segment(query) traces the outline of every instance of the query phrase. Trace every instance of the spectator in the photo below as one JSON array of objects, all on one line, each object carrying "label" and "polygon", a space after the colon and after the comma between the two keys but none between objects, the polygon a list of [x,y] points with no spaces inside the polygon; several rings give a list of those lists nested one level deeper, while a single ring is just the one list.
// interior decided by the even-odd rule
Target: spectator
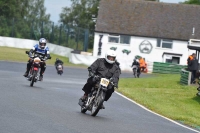
[{"label": "spectator", "polygon": [[143,58],[142,57],[139,59],[140,67],[141,72],[143,72],[145,68],[145,62]]},{"label": "spectator", "polygon": [[193,53],[193,54],[189,56],[187,60],[187,65],[189,61],[193,59],[193,55],[196,53]]},{"label": "spectator", "polygon": [[194,83],[195,83],[196,74],[199,66],[198,61],[196,58],[196,54],[194,52],[192,55],[192,59],[191,57],[188,61],[188,70],[192,73],[191,78],[191,84]]},{"label": "spectator", "polygon": [[147,73],[147,64],[145,60],[145,58],[143,58],[144,62],[144,66],[145,64],[144,68],[144,72]]}]

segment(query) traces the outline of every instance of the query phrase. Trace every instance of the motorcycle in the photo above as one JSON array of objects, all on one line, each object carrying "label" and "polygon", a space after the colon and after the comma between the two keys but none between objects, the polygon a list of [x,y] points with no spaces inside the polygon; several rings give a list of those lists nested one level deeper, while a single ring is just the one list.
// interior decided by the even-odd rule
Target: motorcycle
[{"label": "motorcycle", "polygon": [[133,66],[132,70],[133,68],[133,74],[136,79],[138,77],[139,79],[140,73],[138,73],[138,68],[139,70],[138,66],[134,65]]},{"label": "motorcycle", "polygon": [[114,87],[113,80],[112,78],[109,79],[105,78],[101,78],[97,75],[93,77],[96,79],[97,83],[92,88],[91,92],[86,99],[87,100],[82,101],[82,99],[79,99],[79,104],[81,107],[81,112],[84,113],[88,110],[91,111],[91,116],[96,116],[99,111],[101,108],[103,104],[105,98],[106,92],[109,89],[107,88],[109,84],[113,85]]},{"label": "motorcycle", "polygon": [[[29,74],[27,78],[28,81],[30,81],[30,84],[31,88],[34,84],[34,83],[38,81],[39,77],[38,72],[40,68],[40,63],[41,63],[47,60],[48,59],[51,59],[51,57],[47,58],[47,59],[43,59],[43,57],[42,56],[38,54],[34,54],[34,56],[30,57],[33,61],[32,65],[31,66],[31,70],[30,68]],[[29,51],[25,51],[27,52],[25,53],[29,55]]]},{"label": "motorcycle", "polygon": [[61,75],[63,74],[63,67],[61,63],[58,63],[56,66],[57,73]]}]

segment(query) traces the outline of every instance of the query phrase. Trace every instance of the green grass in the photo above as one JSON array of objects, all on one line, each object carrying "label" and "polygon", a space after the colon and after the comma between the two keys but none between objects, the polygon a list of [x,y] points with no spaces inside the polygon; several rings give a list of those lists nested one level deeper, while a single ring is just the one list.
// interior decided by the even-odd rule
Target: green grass
[{"label": "green grass", "polygon": [[[0,60],[9,61],[25,62],[29,61],[27,60],[29,59],[27,54],[25,54],[25,51],[30,49],[21,49],[9,47],[0,47]],[[61,59],[64,63],[64,66],[79,67],[85,68],[88,66],[81,64],[79,65],[73,64],[69,62],[69,58],[62,56],[56,55],[51,53],[52,60],[51,58],[51,60],[47,60],[46,63],[50,65],[54,65],[56,58],[57,58]]]},{"label": "green grass", "polygon": [[128,79],[120,79],[119,83],[119,87],[118,91],[123,94],[139,103],[156,112],[167,117],[172,119],[194,127],[199,128],[200,124],[200,97],[196,97],[197,89],[196,91],[197,86],[183,86],[179,84],[180,79],[180,75],[176,75],[162,74],[163,75],[158,75],[155,77],[150,78]]}]

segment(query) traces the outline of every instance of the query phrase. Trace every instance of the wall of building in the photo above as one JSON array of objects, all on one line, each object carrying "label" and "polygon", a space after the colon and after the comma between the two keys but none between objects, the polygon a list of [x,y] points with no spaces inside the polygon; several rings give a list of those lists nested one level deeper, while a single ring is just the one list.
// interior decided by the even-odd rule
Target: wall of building
[{"label": "wall of building", "polygon": [[[166,58],[176,57],[180,57],[180,65],[186,65],[188,56],[194,52],[196,51],[192,50],[188,50],[187,45],[187,41],[183,41],[173,40],[173,47],[172,49],[162,48],[157,47],[157,39],[155,38],[140,37],[132,36],[131,38],[130,45],[126,44],[112,43],[108,42],[108,38],[109,34],[105,34],[95,33],[94,47],[93,50],[93,56],[101,57],[104,57],[107,50],[113,47],[117,47],[116,52],[117,50],[118,57],[117,55],[117,59],[120,63],[122,68],[126,70],[130,70],[131,69],[130,66],[133,60],[136,55],[139,55],[146,59],[147,62],[165,62]],[[149,53],[147,52],[144,53],[139,49],[145,46],[141,44],[147,44],[147,47],[152,50],[150,50]],[[103,36],[101,40],[102,44],[101,54],[100,56],[98,55],[98,51],[100,39],[100,35],[104,35]],[[179,54],[183,56],[171,55],[163,55],[164,52],[171,53]],[[128,54],[124,53],[121,51],[125,50],[132,51]]]}]

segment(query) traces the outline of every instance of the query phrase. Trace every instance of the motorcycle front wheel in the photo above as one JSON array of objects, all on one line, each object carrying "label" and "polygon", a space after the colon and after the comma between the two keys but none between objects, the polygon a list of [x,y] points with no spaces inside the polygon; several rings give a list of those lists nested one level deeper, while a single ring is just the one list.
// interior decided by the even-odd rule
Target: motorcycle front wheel
[{"label": "motorcycle front wheel", "polygon": [[36,73],[37,75],[36,71],[33,71],[32,77],[30,83],[31,88],[32,87],[35,81]]},{"label": "motorcycle front wheel", "polygon": [[137,72],[134,68],[133,73],[133,74],[136,79],[137,75]]},{"label": "motorcycle front wheel", "polygon": [[96,116],[99,111],[100,110],[105,98],[105,92],[101,91],[97,97],[95,98],[92,108],[91,112],[91,116]]}]

